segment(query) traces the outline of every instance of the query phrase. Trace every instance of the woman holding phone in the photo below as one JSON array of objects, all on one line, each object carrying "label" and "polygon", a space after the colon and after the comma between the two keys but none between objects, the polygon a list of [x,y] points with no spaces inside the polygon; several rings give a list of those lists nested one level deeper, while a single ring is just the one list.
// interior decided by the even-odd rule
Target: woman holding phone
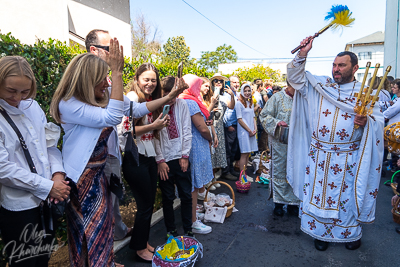
[{"label": "woman holding phone", "polygon": [[[139,155],[139,165],[132,168],[134,175],[130,175],[125,178],[131,189],[137,205],[137,211],[131,239],[129,247],[136,251],[136,257],[138,261],[151,262],[154,251],[154,247],[150,246],[148,242],[149,236],[151,219],[155,198],[158,177],[154,139],[159,138],[158,131],[167,126],[169,116],[167,115],[162,118],[162,108],[160,108],[137,120],[135,125],[135,129],[137,137],[137,144]],[[136,71],[134,79],[130,86],[130,92],[127,93],[127,97],[132,101],[140,103],[147,102],[161,98],[161,89],[159,73],[156,67],[150,63],[143,63]]]},{"label": "woman holding phone", "polygon": [[[157,164],[155,158],[157,154],[155,148],[154,138],[159,139],[159,131],[169,123],[169,114],[163,115],[163,108],[161,107],[137,120],[135,125],[135,129],[137,137],[137,144],[139,155],[139,166],[135,166],[131,168],[132,174],[125,177],[133,193],[137,206],[137,211],[129,248],[136,250],[136,260],[144,262],[151,262],[154,251],[154,247],[150,246],[148,242],[152,215],[156,192],[158,175],[157,170]],[[156,101],[161,98],[161,87],[159,73],[156,67],[150,63],[143,63],[136,71],[134,79],[130,86],[130,92],[127,93],[127,97],[132,101],[140,103],[147,102]],[[165,97],[171,100],[177,96],[176,92],[188,88],[182,79],[180,79],[178,88]]]},{"label": "woman holding phone", "polygon": [[[218,170],[227,166],[226,156],[225,135],[224,130],[223,119],[225,112],[227,108],[234,109],[235,102],[234,99],[234,95],[232,91],[228,86],[224,89],[224,85],[228,80],[226,77],[215,74],[211,79],[211,89],[205,94],[204,88],[202,90],[203,94],[203,98],[210,99],[208,103],[208,110],[215,112],[213,125],[215,129],[218,140],[218,145],[215,149],[215,153],[211,155],[212,162],[212,166],[215,174]],[[222,96],[225,92],[231,96],[231,100],[228,107],[227,103],[221,100]],[[221,185],[217,184],[215,185],[218,187]],[[214,181],[216,180],[214,177]]]}]

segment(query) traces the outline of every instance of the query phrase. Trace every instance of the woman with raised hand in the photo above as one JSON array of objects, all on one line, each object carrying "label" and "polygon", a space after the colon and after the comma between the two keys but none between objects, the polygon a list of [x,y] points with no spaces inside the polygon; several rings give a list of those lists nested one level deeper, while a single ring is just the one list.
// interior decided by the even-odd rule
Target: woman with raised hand
[{"label": "woman with raised hand", "polygon": [[[60,135],[60,128],[52,123],[48,123],[45,115],[37,102],[33,99],[36,94],[36,79],[30,66],[24,58],[17,56],[7,56],[0,59],[0,207],[0,229],[3,241],[6,246],[3,252],[7,252],[9,267],[20,266],[48,266],[49,256],[53,249],[54,235],[53,229],[50,229],[50,219],[48,205],[50,200],[61,201],[68,199],[70,188],[65,180],[65,173],[62,163],[61,153],[57,148],[58,139]],[[28,238],[34,236],[38,238]]]},{"label": "woman with raised hand", "polygon": [[[68,241],[71,266],[114,266],[113,237],[113,218],[112,201],[108,183],[104,172],[108,151],[107,142],[114,126],[121,122],[124,110],[122,72],[124,63],[122,46],[115,39],[110,41],[109,52],[106,52],[105,61],[94,55],[89,53],[78,55],[70,62],[54,94],[51,106],[51,113],[54,119],[61,124],[65,132],[63,150],[64,165],[67,175],[71,180],[71,189],[70,203],[67,207]],[[109,66],[112,72],[112,83],[111,94],[108,90],[109,83],[107,79]]]}]

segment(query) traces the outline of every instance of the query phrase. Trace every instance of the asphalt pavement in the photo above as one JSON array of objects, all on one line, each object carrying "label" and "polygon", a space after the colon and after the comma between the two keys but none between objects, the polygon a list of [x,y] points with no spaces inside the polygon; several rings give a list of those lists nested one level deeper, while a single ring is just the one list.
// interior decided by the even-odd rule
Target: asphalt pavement
[{"label": "asphalt pavement", "polygon": [[[400,266],[398,258],[400,235],[395,232],[395,227],[400,226],[393,222],[391,211],[390,200],[393,195],[391,187],[382,184],[389,178],[382,178],[380,189],[377,199],[376,218],[374,223],[363,226],[362,246],[354,251],[348,251],[342,243],[331,243],[328,249],[324,252],[318,251],[314,248],[313,238],[304,233],[300,229],[300,219],[295,216],[291,216],[286,213],[283,217],[273,216],[273,200],[267,200],[268,192],[268,186],[252,182],[251,188],[248,194],[242,194],[235,192],[237,212],[233,213],[223,224],[208,223],[213,229],[211,233],[206,235],[196,234],[196,238],[204,245],[204,256],[195,265],[199,267],[220,266],[350,266]],[[127,267],[134,266],[140,267],[151,266],[150,264],[136,262],[133,251],[126,247],[116,253],[116,262],[123,264]],[[151,228],[149,243],[154,246],[161,245],[166,242],[166,231],[163,219]],[[179,233],[183,234],[180,212],[179,208],[174,212]],[[229,189],[223,185],[212,193],[230,193]],[[235,191],[234,183],[235,182],[222,180],[230,184]],[[387,177],[392,174],[389,170]]]}]

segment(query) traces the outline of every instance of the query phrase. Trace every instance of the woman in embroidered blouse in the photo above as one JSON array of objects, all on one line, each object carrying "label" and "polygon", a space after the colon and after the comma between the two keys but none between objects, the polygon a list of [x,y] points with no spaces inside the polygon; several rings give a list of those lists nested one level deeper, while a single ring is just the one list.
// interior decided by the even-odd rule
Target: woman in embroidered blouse
[{"label": "woman in embroidered blouse", "polygon": [[[137,175],[125,177],[130,186],[137,205],[137,211],[129,248],[136,250],[136,256],[139,261],[151,261],[154,251],[154,247],[150,246],[148,242],[152,215],[156,192],[158,175],[157,171],[156,154],[154,142],[154,138],[159,138],[158,131],[167,125],[169,118],[168,114],[161,120],[162,113],[162,109],[160,108],[136,121],[135,129],[137,137],[137,143],[139,154],[139,166],[135,166],[133,170]],[[144,63],[136,70],[135,77],[130,86],[130,91],[126,96],[135,102],[143,102],[155,100],[161,98],[161,88],[159,75],[158,71],[152,63]]]},{"label": "woman in embroidered blouse", "polygon": [[[61,153],[57,148],[57,144],[60,133],[59,127],[52,123],[48,123],[44,113],[37,102],[33,99],[36,94],[36,80],[29,64],[24,58],[17,56],[7,56],[0,59],[0,107],[3,112],[7,113],[23,137],[32,159],[37,173],[32,173],[25,156],[17,135],[4,116],[0,115],[0,228],[4,244],[11,244],[4,250],[10,257],[13,248],[26,248],[22,252],[32,248],[45,250],[31,258],[30,253],[16,257],[14,250],[14,259],[10,259],[10,266],[48,266],[48,254],[53,251],[44,248],[50,246],[54,240],[54,232],[49,230],[47,211],[43,214],[45,220],[41,221],[41,203],[47,199],[54,199],[62,201],[68,198],[70,188],[64,180],[65,175],[62,160]],[[30,240],[20,240],[25,231],[25,236],[36,236],[41,237]],[[42,236],[44,229],[46,236]],[[53,137],[49,139],[51,132]]]},{"label": "woman in embroidered blouse", "polygon": [[[124,106],[122,72],[124,63],[123,56],[123,51],[116,39],[110,41],[110,50],[106,54],[105,61],[94,55],[89,53],[78,55],[70,62],[54,94],[51,106],[51,113],[54,119],[61,124],[65,132],[63,147],[64,164],[68,177],[72,180],[71,201],[67,207],[68,241],[71,266],[114,266],[113,237],[113,214],[111,194],[104,170],[108,152],[107,141],[113,130],[113,126],[117,125],[122,121]],[[110,95],[108,89],[108,66],[112,72],[112,87]]]},{"label": "woman in embroidered blouse", "polygon": [[257,127],[254,110],[252,106],[253,102],[251,92],[251,88],[249,84],[244,84],[241,88],[239,100],[235,106],[238,122],[238,135],[239,145],[241,153],[241,157],[239,161],[240,172],[247,166],[249,155],[252,151],[257,151],[257,141],[255,135],[257,132]]}]

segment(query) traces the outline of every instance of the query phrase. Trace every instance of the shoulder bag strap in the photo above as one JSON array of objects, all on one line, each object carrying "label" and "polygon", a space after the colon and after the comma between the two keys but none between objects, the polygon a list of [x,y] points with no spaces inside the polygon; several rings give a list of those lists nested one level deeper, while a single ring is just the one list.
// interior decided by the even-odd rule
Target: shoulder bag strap
[{"label": "shoulder bag strap", "polygon": [[131,101],[130,104],[129,122],[130,123],[133,135],[133,138],[136,145],[136,137],[135,124],[133,120],[133,110],[132,112],[133,106],[133,101]]},{"label": "shoulder bag strap", "polygon": [[32,173],[37,173],[36,168],[34,164],[31,156],[28,149],[23,137],[19,130],[13,121],[5,110],[0,106],[0,112],[10,125],[13,129],[17,135],[20,143],[22,147],[25,157]]}]

